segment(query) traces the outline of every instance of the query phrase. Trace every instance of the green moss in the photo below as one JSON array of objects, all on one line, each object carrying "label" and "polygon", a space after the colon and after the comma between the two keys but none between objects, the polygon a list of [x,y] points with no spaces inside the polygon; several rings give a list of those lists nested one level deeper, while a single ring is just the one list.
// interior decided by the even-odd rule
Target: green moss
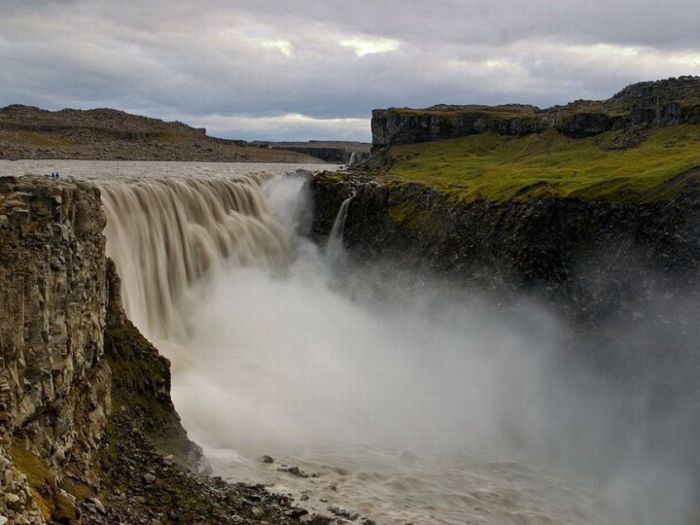
[{"label": "green moss", "polygon": [[79,515],[76,507],[70,499],[61,493],[56,496],[55,509],[52,516],[54,520],[59,523],[76,523]]},{"label": "green moss", "polygon": [[54,505],[51,499],[44,496],[53,492],[52,488],[56,483],[55,477],[44,461],[39,457],[28,450],[21,439],[13,439],[10,449],[10,454],[13,464],[16,469],[27,477],[31,496],[45,519],[50,519],[54,511]]},{"label": "green moss", "polygon": [[113,373],[113,402],[115,411],[125,407],[137,415],[147,430],[159,428],[173,417],[172,405],[156,394],[160,385],[169,387],[168,364],[128,320],[124,325],[107,328],[105,335],[105,347],[108,360]]},{"label": "green moss", "polygon": [[400,224],[406,222],[411,213],[412,209],[411,205],[406,203],[390,206],[388,211],[389,215],[393,222]]},{"label": "green moss", "polygon": [[593,200],[605,199],[626,200],[652,200],[669,197],[682,187],[673,178],[684,173],[684,181],[700,178],[693,170],[700,172],[700,125],[680,125],[653,130],[638,147],[621,150],[610,149],[619,136],[615,131],[584,139],[572,139],[553,130],[523,137],[511,137],[487,133],[438,142],[395,147],[389,151],[391,166],[384,176],[390,180],[416,181],[449,193],[463,200],[484,198],[496,201],[515,200],[545,194],[549,194]]},{"label": "green moss", "polygon": [[31,487],[38,488],[55,484],[55,478],[51,471],[42,459],[31,452],[26,448],[22,440],[18,439],[14,439],[10,451],[12,461],[16,468],[26,475],[28,481]]}]

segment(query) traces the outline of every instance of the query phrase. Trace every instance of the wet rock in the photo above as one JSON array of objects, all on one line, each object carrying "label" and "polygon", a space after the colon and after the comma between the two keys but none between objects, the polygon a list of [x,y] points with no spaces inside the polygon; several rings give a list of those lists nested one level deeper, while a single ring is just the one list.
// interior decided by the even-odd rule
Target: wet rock
[{"label": "wet rock", "polygon": [[283,466],[279,468],[278,467],[278,471],[290,474],[296,477],[301,478],[305,478],[314,477],[313,474],[309,474],[304,471],[297,466],[287,467],[289,466]]},{"label": "wet rock", "polygon": [[328,511],[337,516],[348,520],[353,521],[357,520],[360,516],[358,513],[352,512],[337,506],[328,507]]},{"label": "wet rock", "polygon": [[[329,233],[345,195],[355,193],[347,212],[344,241],[352,256],[365,261],[386,260],[403,269],[430,269],[466,285],[481,287],[505,294],[536,289],[544,302],[554,302],[584,324],[591,325],[611,309],[628,307],[630,294],[642,286],[650,292],[656,289],[675,291],[674,283],[685,282],[689,290],[700,283],[700,171],[694,168],[669,182],[669,187],[677,183],[677,192],[671,198],[636,202],[595,201],[550,196],[495,202],[483,199],[459,200],[426,184],[411,182],[380,183],[368,174],[342,174],[326,173],[316,176],[311,183],[314,211],[313,232],[321,242]],[[628,270],[632,266],[648,270],[643,277]],[[612,257],[599,256],[610,252],[610,246],[615,247]]]}]

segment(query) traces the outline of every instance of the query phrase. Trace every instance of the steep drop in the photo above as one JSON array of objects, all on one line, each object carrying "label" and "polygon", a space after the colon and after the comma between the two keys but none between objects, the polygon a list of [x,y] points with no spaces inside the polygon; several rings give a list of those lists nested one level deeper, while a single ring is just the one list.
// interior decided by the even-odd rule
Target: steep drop
[{"label": "steep drop", "polygon": [[[491,292],[381,265],[343,267],[340,276],[321,249],[296,233],[308,208],[301,178],[140,181],[114,189],[104,184],[108,216],[108,249],[127,264],[126,254],[136,253],[143,262],[126,272],[124,298],[147,332],[162,337],[161,347],[174,362],[173,397],[190,435],[202,445],[217,473],[236,479],[266,482],[326,511],[327,505],[344,506],[381,522],[462,523],[467,519],[484,524],[536,523],[660,523],[685,524],[692,504],[692,483],[679,452],[692,445],[683,443],[670,450],[664,434],[652,434],[651,395],[644,387],[611,384],[570,359],[562,349],[574,337],[556,313],[524,297],[505,303]],[[221,203],[226,195],[240,191],[251,197]],[[664,428],[680,428],[674,414],[669,412]],[[660,479],[674,479],[677,489],[669,494]],[[258,463],[260,454],[271,454],[277,462]],[[221,210],[209,217],[200,205]],[[344,214],[340,205],[334,213],[339,225]]]}]

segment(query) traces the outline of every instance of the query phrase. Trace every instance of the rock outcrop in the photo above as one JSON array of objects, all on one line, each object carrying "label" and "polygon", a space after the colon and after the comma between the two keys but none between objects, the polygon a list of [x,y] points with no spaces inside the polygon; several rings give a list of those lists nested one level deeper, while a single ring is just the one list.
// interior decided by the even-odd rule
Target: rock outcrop
[{"label": "rock outcrop", "polygon": [[456,106],[440,105],[422,109],[394,108],[373,110],[372,118],[373,146],[375,150],[392,146],[448,139],[486,132],[518,136],[546,131],[553,128],[570,137],[581,138],[599,134],[611,130],[628,130],[684,123],[700,123],[700,77],[679,77],[660,81],[639,83],[627,87],[606,101],[576,101],[564,106],[556,106],[544,109],[526,105],[479,106]]},{"label": "rock outcrop", "polygon": [[281,150],[292,151],[320,159],[325,162],[336,164],[350,164],[353,157],[365,157],[369,155],[371,145],[367,143],[339,141],[324,141],[313,140],[306,142],[274,142],[256,141],[252,143],[258,147]]},{"label": "rock outcrop", "polygon": [[0,513],[19,523],[52,518],[66,498],[62,488],[69,485],[96,485],[98,476],[92,468],[111,406],[110,370],[104,356],[105,309],[107,302],[105,244],[102,232],[105,222],[97,190],[84,184],[0,177],[0,389],[3,468],[0,479],[14,479],[0,495]]}]

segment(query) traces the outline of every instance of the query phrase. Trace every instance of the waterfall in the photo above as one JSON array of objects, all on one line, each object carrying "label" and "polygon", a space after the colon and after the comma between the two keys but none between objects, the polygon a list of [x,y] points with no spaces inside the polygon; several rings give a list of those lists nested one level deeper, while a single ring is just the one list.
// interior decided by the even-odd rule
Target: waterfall
[{"label": "waterfall", "polygon": [[172,336],[181,336],[186,330],[186,318],[179,309],[179,304],[188,290],[205,276],[227,264],[244,266],[253,264],[270,268],[283,268],[289,261],[290,249],[288,236],[278,221],[270,213],[260,187],[270,176],[258,175],[238,178],[183,178],[141,179],[129,182],[110,182],[101,185],[103,205],[107,218],[107,253],[114,261],[123,282],[122,297],[127,315],[150,337],[159,339]]},{"label": "waterfall", "polygon": [[346,166],[350,167],[354,167],[360,164],[369,158],[369,153],[360,151],[355,151],[350,154],[350,156]]},{"label": "waterfall", "polygon": [[326,255],[329,262],[333,265],[339,263],[342,259],[343,255],[345,251],[345,247],[343,242],[344,232],[349,205],[355,194],[353,194],[344,200],[341,205],[334,221],[329,237],[326,249]]}]

